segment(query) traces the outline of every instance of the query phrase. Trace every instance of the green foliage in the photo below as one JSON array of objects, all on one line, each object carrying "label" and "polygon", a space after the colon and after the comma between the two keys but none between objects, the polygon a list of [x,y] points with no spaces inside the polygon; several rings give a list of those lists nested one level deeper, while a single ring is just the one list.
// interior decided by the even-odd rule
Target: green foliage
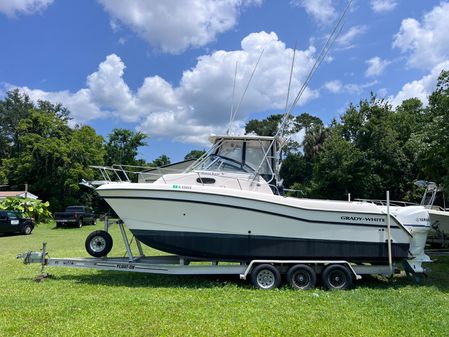
[{"label": "green foliage", "polygon": [[289,153],[285,158],[282,163],[280,174],[284,181],[284,186],[293,188],[292,185],[296,183],[300,184],[304,184],[310,176],[311,165],[304,156],[300,153]]},{"label": "green foliage", "polygon": [[37,200],[29,198],[13,197],[9,197],[0,201],[0,209],[5,210],[14,210],[23,213],[25,217],[34,218],[38,222],[47,222],[53,218],[49,208],[50,205],[48,201],[43,203],[41,200]]},{"label": "green foliage", "polygon": [[201,157],[202,155],[206,153],[206,151],[204,150],[192,150],[187,154],[185,155],[184,160],[188,160],[197,159]]},{"label": "green foliage", "polygon": [[315,124],[306,129],[303,143],[303,147],[304,155],[311,160],[317,157],[322,150],[325,142],[328,136],[329,130],[321,124]]},{"label": "green foliage", "polygon": [[254,119],[247,122],[245,126],[245,134],[254,133],[261,136],[274,136],[277,132],[279,128],[279,124],[281,123],[283,115],[279,114],[271,115],[263,120],[258,120]]},{"label": "green foliage", "polygon": [[[281,176],[284,180],[284,186],[300,188],[308,197],[346,199],[348,193],[357,198],[384,198],[386,189],[390,191],[391,199],[414,201],[419,201],[418,193],[412,183],[418,179],[431,180],[443,185],[449,194],[449,71],[442,71],[435,90],[430,97],[428,107],[424,107],[422,102],[416,98],[406,100],[394,110],[386,101],[376,98],[375,94],[368,99],[361,100],[358,105],[350,104],[338,123],[335,119],[329,127],[325,127],[319,118],[304,113],[291,120],[285,135],[304,130],[305,135],[302,144],[289,144],[281,170]],[[260,135],[274,135],[281,119],[280,115],[274,115],[260,121],[252,120],[246,126],[246,132],[253,131]],[[302,154],[297,151],[302,147]]]},{"label": "green foliage", "polygon": [[423,127],[414,136],[413,143],[418,149],[417,159],[427,179],[443,184],[447,193],[449,193],[449,71],[442,71],[438,79],[436,90],[432,94],[429,98],[429,105],[427,113],[422,117],[423,121]]},{"label": "green foliage", "polygon": [[160,167],[168,165],[171,163],[169,157],[165,155],[162,155],[160,156],[154,160],[153,161],[150,166],[155,167]]},{"label": "green foliage", "polygon": [[77,126],[73,128],[68,127],[69,112],[61,105],[43,101],[33,104],[27,95],[15,90],[7,93],[6,99],[0,102],[0,119],[2,123],[0,129],[0,138],[8,139],[9,149],[3,151],[4,156],[1,160],[0,173],[0,181],[13,185],[20,186],[27,182],[30,187],[30,192],[35,193],[45,200],[49,200],[53,209],[61,209],[70,204],[92,199],[91,192],[80,189],[79,182],[83,179],[95,179],[95,173],[88,165],[103,165],[106,152],[103,145],[103,138],[96,134],[95,130],[88,126]]},{"label": "green foliage", "polygon": [[314,127],[323,126],[323,123],[320,118],[311,115],[307,113],[302,113],[295,118],[294,123],[296,128],[294,129],[298,130],[305,129],[306,133],[310,128]]},{"label": "green foliage", "polygon": [[135,132],[125,129],[115,128],[109,136],[106,145],[106,164],[109,165],[117,164],[128,165],[141,165],[142,163],[136,159],[139,147],[147,145],[145,141],[148,137],[144,134],[140,132]]},{"label": "green foliage", "polygon": [[[364,196],[369,193],[371,186],[379,183],[376,176],[367,177],[367,168],[365,155],[354,143],[346,141],[341,135],[338,128],[334,128],[324,147],[324,151],[322,152],[313,169],[313,180],[315,185],[311,193],[315,197],[325,197],[331,199],[346,199],[347,194],[355,191],[358,195]],[[372,179],[368,185],[365,178]]]}]

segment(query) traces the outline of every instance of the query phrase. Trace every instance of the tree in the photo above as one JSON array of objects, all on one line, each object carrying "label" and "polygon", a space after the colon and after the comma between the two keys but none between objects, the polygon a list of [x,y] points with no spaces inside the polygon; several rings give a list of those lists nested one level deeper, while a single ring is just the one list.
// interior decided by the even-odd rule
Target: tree
[{"label": "tree", "polygon": [[340,199],[345,199],[347,193],[363,198],[384,198],[386,190],[390,190],[392,198],[403,199],[406,194],[412,187],[412,182],[416,179],[417,169],[415,163],[415,155],[411,148],[407,145],[411,135],[417,126],[416,120],[419,116],[420,110],[420,102],[412,101],[406,102],[396,113],[387,102],[377,99],[373,94],[369,100],[361,100],[358,106],[350,105],[345,113],[341,118],[341,123],[334,123],[330,129],[331,136],[324,143],[323,149],[314,168],[314,182],[317,187],[316,193],[326,198],[330,196]]},{"label": "tree", "polygon": [[307,113],[301,113],[303,114],[297,116],[294,121],[297,130],[305,129],[305,133],[307,134],[308,130],[313,127],[316,126],[322,126],[324,125],[320,118],[311,115]]},{"label": "tree", "polygon": [[377,177],[367,175],[369,170],[366,164],[366,158],[363,152],[354,143],[346,141],[341,134],[341,126],[338,125],[333,128],[329,137],[326,141],[323,150],[313,168],[313,183],[314,189],[310,192],[311,196],[320,197],[324,197],[330,199],[345,199],[347,194],[350,193],[363,197],[368,196],[371,183],[366,185],[367,179],[372,179],[377,180]]},{"label": "tree", "polygon": [[303,142],[303,146],[304,156],[311,160],[315,158],[320,152],[323,148],[326,139],[328,134],[328,130],[321,124],[314,124],[308,128],[305,134]]},{"label": "tree", "polygon": [[19,93],[21,92],[17,89],[10,91],[8,91],[4,100],[0,101],[0,160],[8,157],[20,151],[19,134],[18,126],[20,121],[28,117],[34,106],[29,97],[25,94]]},{"label": "tree", "polygon": [[280,175],[283,180],[283,184],[286,188],[290,188],[294,183],[305,184],[309,180],[311,175],[310,168],[306,159],[301,153],[289,153],[283,161],[281,166]]},{"label": "tree", "polygon": [[254,119],[247,122],[245,126],[245,134],[253,133],[252,132],[260,136],[273,136],[277,133],[278,129],[283,117],[280,113],[275,115],[271,115],[266,118],[262,120],[258,120]]},{"label": "tree", "polygon": [[9,122],[7,131],[2,130],[13,143],[13,148],[2,161],[2,166],[0,170],[7,178],[8,184],[21,186],[25,183],[29,184],[31,192],[39,195],[41,199],[50,201],[52,209],[60,209],[70,203],[77,203],[90,193],[80,190],[79,182],[83,179],[94,179],[94,171],[87,166],[92,165],[102,165],[105,153],[103,146],[103,137],[96,135],[94,128],[86,126],[78,126],[73,129],[68,126],[69,114],[65,108],[58,104],[42,101],[36,103],[31,103],[27,95],[12,91],[0,105],[7,108],[6,112],[20,111],[22,118],[17,123]]},{"label": "tree", "polygon": [[155,167],[160,167],[168,165],[171,163],[169,157],[165,155],[162,155],[160,156],[154,160],[153,161],[150,166]]},{"label": "tree", "polygon": [[184,160],[190,160],[197,159],[204,155],[207,152],[204,150],[192,150],[187,154],[185,155]]},{"label": "tree", "polygon": [[125,129],[116,128],[109,134],[107,143],[105,147],[106,149],[106,164],[109,165],[117,164],[128,165],[141,165],[142,161],[137,160],[136,157],[138,153],[138,148],[147,145],[145,139],[149,138],[143,132],[135,132]]},{"label": "tree", "polygon": [[423,128],[415,133],[413,139],[413,145],[417,147],[417,157],[419,165],[421,166],[426,179],[434,181],[438,183],[442,183],[446,192],[449,193],[449,71],[443,70],[440,74],[435,91],[429,96],[429,104],[427,112],[423,117]]}]

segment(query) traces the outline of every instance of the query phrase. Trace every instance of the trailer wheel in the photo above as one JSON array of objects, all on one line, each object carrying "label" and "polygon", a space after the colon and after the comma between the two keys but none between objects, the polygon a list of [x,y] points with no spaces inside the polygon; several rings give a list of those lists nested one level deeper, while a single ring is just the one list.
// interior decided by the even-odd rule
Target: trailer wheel
[{"label": "trailer wheel", "polygon": [[291,267],[288,271],[287,276],[287,280],[289,284],[293,289],[298,290],[305,290],[314,289],[316,282],[316,274],[314,270],[310,266],[302,264],[298,264]]},{"label": "trailer wheel", "polygon": [[279,287],[281,280],[281,276],[279,270],[273,266],[269,264],[263,264],[255,267],[251,273],[251,279],[254,286],[260,289],[268,290],[273,289]]},{"label": "trailer wheel", "polygon": [[332,290],[345,290],[351,287],[353,279],[351,273],[346,266],[339,265],[328,265],[324,270],[322,274],[322,280],[323,284],[327,289]]},{"label": "trailer wheel", "polygon": [[87,251],[91,256],[96,257],[102,257],[107,255],[111,250],[113,245],[113,241],[111,235],[107,232],[102,230],[98,230],[91,233],[86,239],[85,243],[85,247]]}]

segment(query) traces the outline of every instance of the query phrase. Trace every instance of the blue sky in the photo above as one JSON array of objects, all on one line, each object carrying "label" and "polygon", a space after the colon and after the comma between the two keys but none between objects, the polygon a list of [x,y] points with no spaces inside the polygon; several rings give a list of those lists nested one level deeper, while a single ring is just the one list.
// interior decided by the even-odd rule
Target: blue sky
[{"label": "blue sky", "polygon": [[[245,122],[252,118],[263,118],[272,113],[281,113],[285,104],[291,62],[295,43],[297,47],[291,98],[295,96],[346,2],[342,0],[109,0],[74,1],[62,0],[0,0],[0,95],[13,88],[19,88],[28,93],[33,100],[44,99],[64,104],[72,111],[73,123],[89,124],[105,137],[115,126],[142,131],[149,135],[148,146],[140,150],[140,156],[149,161],[165,153],[174,161],[181,160],[189,150],[207,148],[207,136],[212,133],[220,134],[226,130],[232,103],[232,86],[236,62],[238,66],[235,102],[239,100],[262,49],[263,55],[247,94],[236,117],[234,132],[241,133]],[[449,69],[449,2],[425,0],[355,0],[345,20],[344,28],[326,60],[316,74],[293,114],[305,112],[318,116],[326,123],[341,115],[350,102],[356,103],[374,92],[396,105],[406,98],[417,97],[425,101],[435,86],[436,79],[441,69]]]}]

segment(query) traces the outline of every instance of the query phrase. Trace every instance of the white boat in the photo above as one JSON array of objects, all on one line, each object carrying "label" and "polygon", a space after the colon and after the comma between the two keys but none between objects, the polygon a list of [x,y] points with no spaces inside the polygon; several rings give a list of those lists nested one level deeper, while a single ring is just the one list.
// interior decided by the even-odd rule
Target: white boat
[{"label": "white boat", "polygon": [[449,210],[445,206],[444,194],[443,197],[444,207],[434,205],[438,195],[442,194],[443,188],[435,183],[433,182],[418,180],[415,184],[420,187],[424,187],[425,189],[420,205],[424,206],[428,211],[431,225],[431,229],[428,240],[431,243],[437,243],[443,246],[447,246],[449,239]]},{"label": "white boat", "polygon": [[[139,241],[156,249],[183,256],[204,259],[238,261],[250,261],[256,259],[316,259],[347,260],[353,262],[388,263],[388,245],[387,214],[385,208],[369,203],[303,199],[282,196],[279,176],[278,143],[275,138],[254,136],[224,136],[212,137],[213,147],[207,154],[183,173],[163,175],[153,183],[131,183],[105,184],[97,188],[98,193],[105,199]],[[423,272],[421,263],[430,260],[424,253],[424,247],[430,224],[427,210],[420,206],[392,208],[390,216],[391,226],[391,256],[394,261],[407,260],[413,271]]]}]

